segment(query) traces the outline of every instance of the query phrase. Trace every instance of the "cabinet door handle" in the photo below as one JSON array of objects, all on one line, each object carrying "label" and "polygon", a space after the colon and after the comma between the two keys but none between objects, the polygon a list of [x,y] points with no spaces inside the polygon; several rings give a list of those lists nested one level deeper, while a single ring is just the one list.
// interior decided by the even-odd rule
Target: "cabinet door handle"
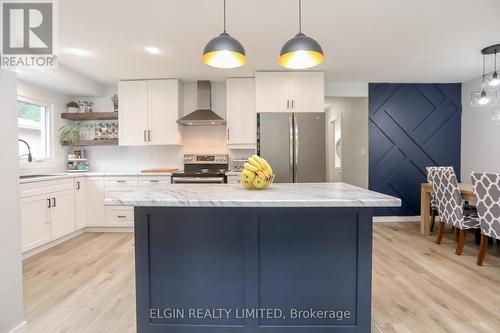
[{"label": "cabinet door handle", "polygon": [[78,180],[76,183],[77,187],[75,188],[78,190],[80,190],[80,183]]},{"label": "cabinet door handle", "polygon": [[285,108],[289,109],[290,107],[290,100],[287,100],[287,107]]},{"label": "cabinet door handle", "polygon": [[227,139],[229,142],[230,138],[230,130],[231,129],[227,128]]},{"label": "cabinet door handle", "polygon": [[294,100],[291,100],[291,107],[293,110],[294,106]]},{"label": "cabinet door handle", "polygon": [[56,207],[56,198],[52,198],[52,207]]},{"label": "cabinet door handle", "polygon": [[49,197],[47,200],[48,204],[47,208],[51,208],[52,207],[51,204],[51,200]]},{"label": "cabinet door handle", "polygon": [[124,183],[127,181],[123,180],[116,180],[117,183]]},{"label": "cabinet door handle", "polygon": [[153,183],[159,183],[159,180],[151,180],[148,182]]},{"label": "cabinet door handle", "polygon": [[151,130],[148,130],[148,141],[151,142]]},{"label": "cabinet door handle", "polygon": [[147,138],[146,133],[148,131],[144,130],[143,133],[143,138],[144,142],[147,142]]},{"label": "cabinet door handle", "polygon": [[121,218],[125,218],[128,216],[124,215],[119,215],[116,217]]}]

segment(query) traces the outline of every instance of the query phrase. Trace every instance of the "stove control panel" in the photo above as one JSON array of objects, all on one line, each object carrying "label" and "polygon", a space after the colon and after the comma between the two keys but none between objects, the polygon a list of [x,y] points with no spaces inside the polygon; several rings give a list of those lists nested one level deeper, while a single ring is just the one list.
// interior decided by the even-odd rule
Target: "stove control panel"
[{"label": "stove control panel", "polygon": [[228,155],[226,154],[204,155],[190,154],[186,154],[185,156],[184,154],[184,164],[227,164],[228,162]]}]

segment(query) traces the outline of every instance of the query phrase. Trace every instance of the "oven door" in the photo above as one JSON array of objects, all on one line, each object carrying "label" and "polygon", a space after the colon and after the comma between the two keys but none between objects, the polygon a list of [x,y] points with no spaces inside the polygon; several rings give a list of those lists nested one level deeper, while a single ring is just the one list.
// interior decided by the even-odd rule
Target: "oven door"
[{"label": "oven door", "polygon": [[222,177],[176,177],[174,176],[170,179],[172,179],[172,183],[177,184],[216,184],[220,183],[221,184],[225,183],[225,179],[222,175]]}]

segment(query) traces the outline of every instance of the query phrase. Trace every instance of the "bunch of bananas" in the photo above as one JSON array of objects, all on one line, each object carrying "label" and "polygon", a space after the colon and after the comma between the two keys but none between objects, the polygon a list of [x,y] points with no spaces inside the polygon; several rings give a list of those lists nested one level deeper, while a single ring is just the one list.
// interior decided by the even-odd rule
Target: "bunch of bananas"
[{"label": "bunch of bananas", "polygon": [[241,174],[241,182],[246,188],[253,189],[263,189],[267,187],[272,181],[273,177],[273,171],[271,167],[268,162],[264,159],[257,155],[251,156],[244,165],[244,169]]}]

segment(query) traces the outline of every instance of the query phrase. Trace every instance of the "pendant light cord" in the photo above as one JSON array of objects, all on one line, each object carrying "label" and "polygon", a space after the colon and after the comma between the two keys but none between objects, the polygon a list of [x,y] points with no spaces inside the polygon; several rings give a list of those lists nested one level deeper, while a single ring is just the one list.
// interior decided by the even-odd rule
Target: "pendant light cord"
[{"label": "pendant light cord", "polygon": [[299,9],[299,33],[302,33],[302,11],[301,0],[299,0],[299,7],[298,5]]},{"label": "pendant light cord", "polygon": [[224,3],[223,16],[223,32],[226,33],[226,0],[224,0],[223,3]]},{"label": "pendant light cord", "polygon": [[494,71],[496,74],[497,70],[497,52],[495,52],[494,57]]}]

